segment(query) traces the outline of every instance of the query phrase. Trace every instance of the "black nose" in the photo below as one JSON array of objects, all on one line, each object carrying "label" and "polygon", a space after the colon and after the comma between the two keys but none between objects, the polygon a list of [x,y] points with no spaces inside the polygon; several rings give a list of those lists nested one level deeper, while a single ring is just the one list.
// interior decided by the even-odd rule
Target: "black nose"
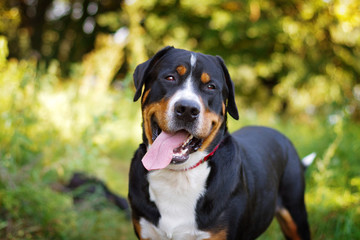
[{"label": "black nose", "polygon": [[199,115],[200,111],[200,107],[195,101],[189,100],[180,100],[176,102],[174,107],[175,115],[178,119],[186,121],[194,121]]}]

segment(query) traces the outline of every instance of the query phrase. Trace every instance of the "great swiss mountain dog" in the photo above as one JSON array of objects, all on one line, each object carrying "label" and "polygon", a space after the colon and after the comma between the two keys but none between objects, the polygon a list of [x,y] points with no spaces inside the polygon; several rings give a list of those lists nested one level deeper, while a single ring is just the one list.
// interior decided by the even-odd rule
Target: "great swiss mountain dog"
[{"label": "great swiss mountain dog", "polygon": [[227,113],[235,119],[239,118],[234,96],[234,86],[222,58],[170,47],[165,47],[147,61],[137,66],[133,76],[136,89],[134,102],[141,98],[142,114],[143,140],[133,157],[129,175],[129,200],[132,211],[132,220],[136,234],[139,239],[172,239],[176,240],[225,239],[255,239],[265,231],[275,216],[279,222],[286,239],[311,239],[304,200],[304,169],[293,145],[287,138],[275,130],[264,127],[246,127],[232,134],[227,131]]}]

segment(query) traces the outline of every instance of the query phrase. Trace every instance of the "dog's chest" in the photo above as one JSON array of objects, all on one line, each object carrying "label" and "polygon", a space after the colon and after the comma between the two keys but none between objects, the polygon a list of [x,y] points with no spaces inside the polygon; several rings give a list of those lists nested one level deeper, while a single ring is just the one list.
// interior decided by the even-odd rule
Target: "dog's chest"
[{"label": "dog's chest", "polygon": [[156,205],[161,215],[158,226],[155,226],[143,219],[139,220],[142,228],[142,237],[152,239],[172,239],[176,240],[185,239],[205,239],[211,237],[208,233],[198,230],[197,228],[195,212],[196,204],[199,198],[204,194],[207,180],[210,170],[206,162],[195,169],[189,171],[177,172],[179,171],[160,170],[151,172],[148,176],[150,198]]}]

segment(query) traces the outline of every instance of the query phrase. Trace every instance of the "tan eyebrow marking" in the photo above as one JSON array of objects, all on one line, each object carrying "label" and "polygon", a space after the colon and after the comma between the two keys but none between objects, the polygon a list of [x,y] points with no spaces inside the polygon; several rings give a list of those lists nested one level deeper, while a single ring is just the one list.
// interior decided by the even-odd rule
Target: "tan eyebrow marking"
[{"label": "tan eyebrow marking", "polygon": [[180,76],[184,75],[186,73],[187,69],[185,66],[181,65],[177,67],[176,70]]},{"label": "tan eyebrow marking", "polygon": [[201,81],[205,84],[209,82],[210,80],[210,75],[209,77],[208,73],[203,72],[201,76]]}]

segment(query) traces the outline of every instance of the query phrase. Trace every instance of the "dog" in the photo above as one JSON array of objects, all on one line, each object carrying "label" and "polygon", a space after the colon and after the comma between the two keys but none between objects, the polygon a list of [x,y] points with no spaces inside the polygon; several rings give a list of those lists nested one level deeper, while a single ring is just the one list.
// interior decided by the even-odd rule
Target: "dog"
[{"label": "dog", "polygon": [[225,239],[255,239],[267,229],[275,215],[286,239],[311,239],[304,197],[304,168],[293,145],[284,135],[270,128],[254,126],[245,127],[230,135],[227,128],[227,114],[237,120],[239,116],[235,101],[234,86],[222,57],[202,54],[168,46],[156,53],[152,58],[137,66],[133,75],[136,90],[134,102],[141,97],[143,140],[133,157],[129,173],[129,193],[128,197],[132,212],[132,220],[135,232],[139,239],[172,239],[176,240]]}]

